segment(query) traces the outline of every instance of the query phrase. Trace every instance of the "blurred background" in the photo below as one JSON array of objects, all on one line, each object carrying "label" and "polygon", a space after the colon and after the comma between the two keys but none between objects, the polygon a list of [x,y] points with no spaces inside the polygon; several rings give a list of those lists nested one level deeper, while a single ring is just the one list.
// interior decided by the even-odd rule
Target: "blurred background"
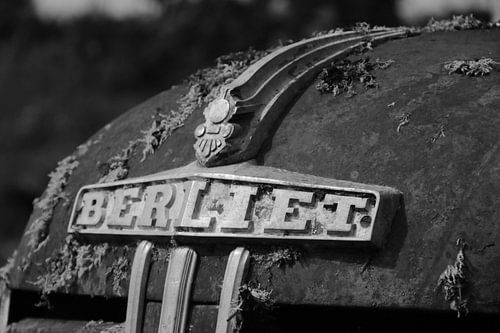
[{"label": "blurred background", "polygon": [[31,212],[33,199],[41,194],[47,184],[47,174],[55,167],[57,162],[72,152],[75,147],[114,118],[136,104],[182,80],[198,69],[212,65],[215,58],[220,55],[249,48],[264,49],[290,39],[300,39],[314,32],[339,27],[346,27],[362,21],[378,25],[425,25],[430,17],[440,18],[449,17],[453,14],[470,13],[483,20],[496,21],[500,19],[500,0],[310,0],[304,1],[280,0],[0,0],[0,209],[2,213],[0,224],[0,265],[4,265],[6,259],[16,247]]}]

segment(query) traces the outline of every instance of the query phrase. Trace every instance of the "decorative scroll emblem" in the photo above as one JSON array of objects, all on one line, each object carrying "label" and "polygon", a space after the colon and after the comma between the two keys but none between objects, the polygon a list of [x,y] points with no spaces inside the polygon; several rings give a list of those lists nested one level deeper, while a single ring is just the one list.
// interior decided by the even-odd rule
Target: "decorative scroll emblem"
[{"label": "decorative scroll emblem", "polygon": [[[116,235],[218,237],[273,239],[281,240],[292,239],[329,241],[335,243],[342,241],[363,242],[381,246],[399,201],[400,192],[390,188],[351,183],[287,172],[275,168],[239,165],[211,169],[209,173],[201,169],[194,171],[180,169],[141,179],[87,186],[81,189],[76,199],[68,231],[84,234],[112,234]],[[268,175],[272,178],[255,177],[262,174]]]},{"label": "decorative scroll emblem", "polygon": [[219,154],[227,145],[226,140],[230,138],[234,133],[235,125],[230,123],[226,119],[228,118],[230,110],[230,105],[228,101],[224,99],[217,99],[210,103],[204,111],[206,123],[198,126],[195,130],[195,136],[199,138],[196,144],[198,155],[203,159]]},{"label": "decorative scroll emblem", "polygon": [[232,82],[222,88],[219,97],[209,104],[204,111],[205,123],[198,126],[194,133],[197,140],[194,146],[198,160],[202,165],[211,166],[241,162],[255,157],[262,143],[269,135],[275,122],[291,103],[314,79],[320,71],[333,61],[347,56],[369,41],[373,44],[408,35],[408,31],[401,29],[375,29],[367,33],[353,31],[330,34],[302,41],[282,47],[250,66],[245,72]]}]

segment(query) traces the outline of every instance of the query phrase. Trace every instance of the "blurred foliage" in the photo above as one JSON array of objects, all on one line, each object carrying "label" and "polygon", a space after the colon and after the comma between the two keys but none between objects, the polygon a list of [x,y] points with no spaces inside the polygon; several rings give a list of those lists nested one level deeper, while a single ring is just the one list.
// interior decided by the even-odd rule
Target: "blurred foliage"
[{"label": "blurred foliage", "polygon": [[69,155],[77,145],[85,141],[89,136],[128,108],[182,80],[199,68],[213,65],[216,57],[226,53],[254,48],[263,49],[291,39],[300,39],[317,31],[352,25],[359,20],[373,24],[398,25],[395,13],[395,1],[347,0],[330,1],[322,0],[297,1],[275,0],[179,0],[175,1],[159,0],[163,9],[161,15],[149,20],[130,19],[118,21],[93,15],[65,22],[41,21],[35,14],[28,0],[0,0],[0,146],[0,207],[3,213],[0,229],[0,266],[16,246],[31,211],[33,199],[41,194],[48,181],[47,175],[63,157]]}]

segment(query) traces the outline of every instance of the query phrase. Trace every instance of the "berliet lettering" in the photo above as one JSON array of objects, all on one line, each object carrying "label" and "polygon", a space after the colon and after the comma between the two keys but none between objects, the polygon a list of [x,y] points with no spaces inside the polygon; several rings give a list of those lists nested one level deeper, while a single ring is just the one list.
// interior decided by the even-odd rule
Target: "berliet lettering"
[{"label": "berliet lettering", "polygon": [[[122,182],[86,186],[78,193],[68,231],[89,234],[107,234],[163,236],[180,235],[198,237],[217,237],[328,240],[334,241],[345,240],[370,242],[378,246],[388,226],[387,214],[381,214],[381,202],[394,208],[399,192],[388,188],[365,185],[356,187],[334,186],[340,181],[326,180],[321,182],[321,178],[291,173],[268,167],[245,166],[256,174],[266,174],[274,177],[264,178],[227,172],[228,167],[214,168],[214,172],[191,172],[181,169],[144,178]],[[289,179],[301,179],[299,183]],[[352,183],[340,182],[349,185],[357,185]],[[307,179],[315,180],[308,184]]]}]

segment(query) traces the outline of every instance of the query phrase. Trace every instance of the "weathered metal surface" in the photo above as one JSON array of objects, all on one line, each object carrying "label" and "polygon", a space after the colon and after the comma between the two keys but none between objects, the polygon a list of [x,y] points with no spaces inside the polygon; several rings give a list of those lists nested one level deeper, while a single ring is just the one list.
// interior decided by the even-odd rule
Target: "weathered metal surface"
[{"label": "weathered metal surface", "polygon": [[[448,264],[452,264],[457,253],[456,240],[461,237],[470,245],[465,254],[472,272],[469,280],[474,289],[470,309],[478,311],[500,311],[500,251],[496,250],[500,241],[498,223],[500,212],[494,204],[500,196],[499,148],[500,136],[499,92],[500,72],[495,72],[488,76],[476,78],[448,74],[443,67],[445,62],[456,58],[475,59],[483,56],[500,57],[500,30],[428,34],[405,40],[396,40],[375,48],[370,57],[395,60],[394,66],[375,73],[380,87],[359,94],[351,99],[318,94],[314,87],[309,88],[282,121],[273,138],[261,152],[258,160],[263,164],[296,171],[397,187],[405,194],[405,216],[399,216],[393,223],[388,245],[377,253],[354,253],[350,251],[307,255],[307,259],[291,268],[273,270],[272,288],[276,301],[306,304],[326,304],[448,309],[449,305],[436,287],[440,275]],[[411,113],[410,122],[397,131],[398,124],[406,113]],[[436,133],[440,133],[443,124],[445,136],[434,140]]]},{"label": "weathered metal surface", "polygon": [[[223,246],[214,243],[209,246],[205,246],[202,244],[194,244],[192,247],[198,255],[198,266],[194,277],[192,295],[192,301],[205,304],[216,303],[220,296],[220,287],[223,282],[224,272],[231,248]],[[147,293],[147,299],[157,301],[161,301],[162,299],[167,267],[163,261],[157,261],[152,263]]]},{"label": "weathered metal surface", "polygon": [[111,235],[208,237],[229,238],[245,238],[337,242],[352,242],[369,243],[379,247],[383,246],[393,218],[401,200],[401,194],[396,190],[385,187],[345,182],[292,173],[281,170],[245,164],[219,168],[203,169],[194,165],[146,177],[111,183],[86,186],[78,193],[68,231],[82,234]]},{"label": "weathered metal surface", "polygon": [[[388,69],[375,71],[379,88],[362,91],[352,98],[320,94],[314,87],[308,88],[286,115],[277,123],[274,135],[257,154],[257,163],[316,176],[385,185],[399,189],[405,194],[405,210],[394,219],[386,247],[376,252],[357,249],[329,249],[296,245],[303,257],[292,266],[271,267],[255,260],[248,278],[261,282],[263,287],[273,289],[272,297],[279,303],[449,310],[449,305],[435,287],[440,275],[453,261],[458,250],[454,244],[459,236],[469,244],[465,252],[472,274],[473,297],[469,306],[472,312],[500,312],[500,252],[495,250],[500,243],[499,212],[495,204],[500,193],[498,141],[500,143],[499,72],[477,78],[449,74],[442,68],[445,62],[456,58],[471,59],[489,56],[496,59],[500,53],[500,30],[424,34],[410,39],[390,41],[375,48],[369,54],[372,58],[392,59],[396,62]],[[45,272],[43,262],[65,241],[72,201],[81,186],[97,182],[101,175],[95,161],[106,161],[147,128],[158,107],[168,110],[176,107],[174,100],[186,89],[176,88],[153,99],[120,118],[107,130],[103,130],[101,143],[92,146],[68,180],[66,188],[70,202],[56,206],[47,244],[30,258],[31,263],[25,271],[13,269],[11,285],[16,289],[38,290],[30,283]],[[141,154],[133,154],[129,162],[129,177],[142,176],[192,163],[192,132],[202,120],[201,108],[188,119],[183,129],[177,131],[150,157],[140,164]],[[193,299],[203,300],[204,304],[216,304],[220,297],[220,287],[230,248],[218,243],[218,249],[202,242],[193,246],[200,255],[200,269],[194,280]],[[106,254],[100,267],[81,279],[72,293],[114,296],[110,280],[103,277],[116,256],[124,255],[118,247],[126,245],[135,248],[134,241],[113,239],[108,242],[115,247]],[[148,284],[147,298],[161,300],[165,268],[154,262]],[[16,266],[20,267],[27,250],[25,238],[21,244]],[[273,252],[272,244],[261,244],[259,251],[264,254]],[[83,243],[95,244],[101,242],[79,237]],[[396,130],[408,114],[410,122]],[[165,240],[158,240],[159,246],[167,246]],[[41,213],[35,210],[31,221]]]},{"label": "weathered metal surface", "polygon": [[241,162],[255,157],[262,144],[268,137],[275,122],[302,90],[309,85],[323,68],[328,66],[334,61],[347,56],[368,42],[374,45],[390,39],[407,36],[407,29],[375,29],[369,32],[338,32],[297,42],[280,48],[268,55],[251,66],[238,78],[220,89],[219,97],[204,109],[205,123],[198,126],[194,132],[197,140],[194,146],[198,160],[202,165],[213,166]]},{"label": "weathered metal surface", "polygon": [[191,296],[192,284],[197,261],[197,253],[190,248],[186,247],[173,248],[170,258],[167,272],[165,280],[165,285],[163,295],[160,320],[158,333],[184,333],[188,314],[188,308]]},{"label": "weathered metal surface", "polygon": [[147,282],[150,268],[151,252],[153,244],[147,241],[142,241],[137,247],[134,258],[130,279],[128,295],[127,294],[128,300],[125,327],[125,333],[136,333],[140,332],[143,326],[144,310]]},{"label": "weathered metal surface", "polygon": [[215,333],[228,333],[232,332],[237,328],[236,317],[236,310],[239,300],[240,288],[244,282],[248,269],[250,261],[250,255],[249,251],[242,247],[238,247],[231,252],[226,268],[221,293],[218,310],[216,330]]}]

